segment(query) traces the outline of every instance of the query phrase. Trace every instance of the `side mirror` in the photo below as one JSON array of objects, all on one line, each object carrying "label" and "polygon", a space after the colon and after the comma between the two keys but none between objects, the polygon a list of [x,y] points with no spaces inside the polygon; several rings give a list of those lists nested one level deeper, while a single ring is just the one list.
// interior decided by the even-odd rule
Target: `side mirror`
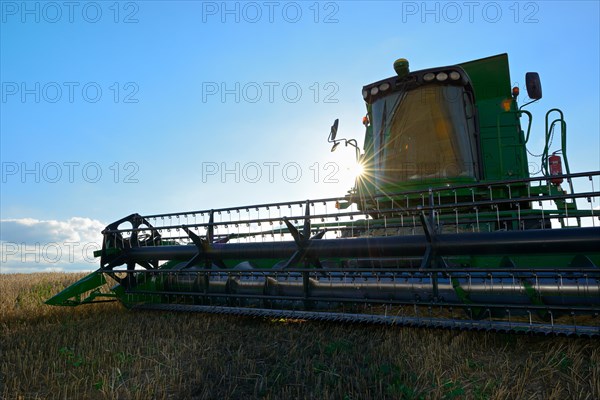
[{"label": "side mirror", "polygon": [[330,141],[334,141],[336,137],[338,129],[339,119],[335,119],[335,120],[332,126],[331,125],[330,137]]},{"label": "side mirror", "polygon": [[542,98],[542,90],[540,78],[538,72],[527,72],[526,75],[526,86],[528,97],[534,100],[538,100]]}]

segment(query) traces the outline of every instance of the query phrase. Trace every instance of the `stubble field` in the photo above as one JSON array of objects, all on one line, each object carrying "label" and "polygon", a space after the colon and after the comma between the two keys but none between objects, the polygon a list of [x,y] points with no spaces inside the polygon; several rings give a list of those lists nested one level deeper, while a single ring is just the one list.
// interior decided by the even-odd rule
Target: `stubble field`
[{"label": "stubble field", "polygon": [[600,399],[600,341],[593,339],[548,338],[499,334],[246,318],[184,313],[128,311],[116,302],[70,308],[45,306],[42,302],[82,276],[77,274],[48,273],[0,275],[0,395],[5,399],[395,399]]}]

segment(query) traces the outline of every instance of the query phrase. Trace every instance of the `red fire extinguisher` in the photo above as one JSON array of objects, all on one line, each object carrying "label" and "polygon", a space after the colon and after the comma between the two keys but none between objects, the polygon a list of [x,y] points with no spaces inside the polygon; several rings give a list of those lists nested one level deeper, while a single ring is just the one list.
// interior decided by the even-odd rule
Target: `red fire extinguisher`
[{"label": "red fire extinguisher", "polygon": [[[561,157],[554,152],[548,159],[549,168],[549,172],[551,176],[558,175],[562,175],[562,168]],[[555,178],[550,180],[550,182],[556,185],[559,185],[563,182],[563,178]]]}]

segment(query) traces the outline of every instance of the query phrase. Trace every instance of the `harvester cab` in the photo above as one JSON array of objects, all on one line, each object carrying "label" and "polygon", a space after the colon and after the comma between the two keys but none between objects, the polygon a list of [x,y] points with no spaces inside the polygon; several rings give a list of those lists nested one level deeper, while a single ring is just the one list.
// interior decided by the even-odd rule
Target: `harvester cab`
[{"label": "harvester cab", "polygon": [[[531,129],[532,114],[522,108],[542,97],[541,81],[537,72],[526,73],[526,89],[531,101],[518,108],[519,87],[511,88],[507,54],[501,54],[456,65],[410,72],[407,59],[399,59],[394,64],[395,76],[364,86],[362,92],[367,108],[367,116],[363,119],[366,129],[362,155],[357,147],[357,157],[362,172],[342,207],[355,202],[362,211],[397,205],[415,206],[422,202],[422,192],[432,188],[469,186],[468,190],[442,191],[437,195],[464,202],[498,198],[509,198],[515,195],[538,193],[548,190],[531,185],[527,147]],[[546,128],[546,143],[540,169],[547,175],[562,175],[561,153],[568,169],[566,149],[566,124],[559,109],[552,109],[561,116]],[[560,124],[562,133],[562,148],[549,156],[549,148],[555,124]],[[576,202],[558,199],[558,205],[576,214]],[[554,193],[561,193],[560,178],[554,178],[550,181],[555,187],[549,189]],[[510,192],[492,183],[512,181]],[[528,117],[526,133],[521,127],[521,116]],[[348,145],[352,141],[346,139],[336,140],[330,136],[335,148],[342,140]],[[519,228],[505,220],[503,225],[507,229]],[[522,203],[520,210],[531,210],[531,204]],[[508,211],[512,206],[503,204],[500,211]],[[336,120],[333,127],[337,133],[338,120]],[[495,186],[493,191],[488,190],[490,185]]]},{"label": "harvester cab", "polygon": [[[417,326],[600,337],[600,229],[598,225],[598,188],[575,193],[572,181],[577,180],[582,186],[599,179],[600,171],[570,174],[566,154],[566,125],[561,111],[555,108],[546,113],[541,169],[530,175],[527,153],[533,115],[516,104],[520,90],[511,88],[507,54],[503,54],[455,65],[410,72],[408,62],[402,58],[393,65],[397,75],[365,86],[362,92],[368,111],[363,121],[366,131],[362,153],[355,139],[338,139],[339,120],[335,120],[328,137],[333,152],[341,143],[354,148],[363,171],[347,196],[151,215],[131,214],[104,229],[99,269],[48,300],[47,304],[71,306],[117,299],[129,308],[190,311],[283,318],[310,319]],[[531,102],[542,98],[539,75],[528,72],[525,83]],[[556,126],[560,130],[561,146],[556,152],[550,148]],[[521,126],[522,116],[528,117],[526,133]],[[570,191],[560,188],[563,179],[568,182]],[[567,173],[561,172],[561,153]]]}]

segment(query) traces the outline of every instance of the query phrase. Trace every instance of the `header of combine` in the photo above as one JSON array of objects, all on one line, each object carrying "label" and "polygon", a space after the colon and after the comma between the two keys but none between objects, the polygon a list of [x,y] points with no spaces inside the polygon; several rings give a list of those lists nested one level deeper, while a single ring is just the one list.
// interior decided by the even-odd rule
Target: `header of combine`
[{"label": "header of combine", "polygon": [[[365,142],[362,151],[354,139],[337,139],[338,121],[333,124],[329,138],[334,150],[341,142],[354,147],[363,170],[352,190],[342,197],[144,216],[133,214],[106,227],[100,258],[100,269],[50,299],[47,304],[72,306],[116,299],[128,307],[312,319],[335,320],[453,328],[600,336],[600,229],[598,225],[599,192],[593,188],[600,178],[600,172],[570,173],[566,154],[566,123],[560,110],[552,108],[545,116],[544,149],[540,149],[542,169],[530,176],[527,154],[533,115],[517,105],[519,88],[511,88],[506,54],[451,66],[411,72],[403,58],[394,63],[395,76],[364,86],[362,94],[367,106]],[[528,97],[535,102],[543,96],[537,73],[526,74]],[[560,147],[552,150],[552,137],[560,134]]]}]

